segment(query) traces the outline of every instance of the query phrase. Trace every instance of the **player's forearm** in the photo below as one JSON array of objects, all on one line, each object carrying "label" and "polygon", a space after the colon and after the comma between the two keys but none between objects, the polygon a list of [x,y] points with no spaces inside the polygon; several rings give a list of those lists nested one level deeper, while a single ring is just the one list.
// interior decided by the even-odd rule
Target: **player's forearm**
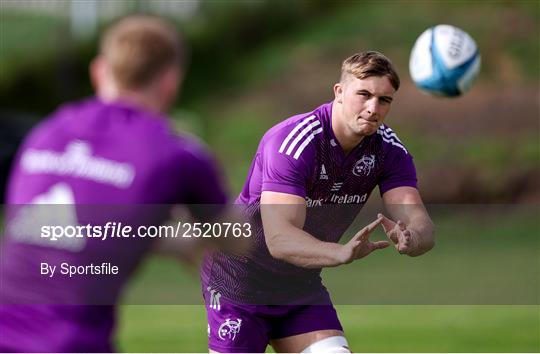
[{"label": "player's forearm", "polygon": [[433,248],[435,244],[434,233],[434,225],[429,217],[420,217],[413,220],[408,228],[413,232],[414,237],[414,241],[416,245],[414,252],[413,252],[408,255],[415,257],[423,254],[427,252]]},{"label": "player's forearm", "polygon": [[298,228],[292,226],[278,231],[269,231],[274,233],[266,235],[266,242],[271,255],[276,258],[303,268],[319,268],[336,266],[344,263],[341,256],[342,245],[335,243],[320,241],[308,233]]}]

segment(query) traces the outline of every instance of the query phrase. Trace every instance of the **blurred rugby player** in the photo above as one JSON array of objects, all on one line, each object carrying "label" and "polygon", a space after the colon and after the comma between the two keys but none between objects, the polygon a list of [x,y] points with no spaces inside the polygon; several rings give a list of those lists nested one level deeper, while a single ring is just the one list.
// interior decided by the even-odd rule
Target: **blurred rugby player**
[{"label": "blurred rugby player", "polygon": [[[110,221],[145,224],[164,221],[160,211],[154,216],[143,215],[146,209],[129,206],[187,204],[224,204],[226,196],[216,165],[207,150],[196,139],[174,133],[166,113],[174,101],[183,79],[182,57],[185,49],[175,28],[165,20],[153,16],[133,15],[118,20],[108,28],[101,38],[100,51],[90,66],[90,76],[96,92],[95,97],[63,105],[40,124],[28,135],[20,148],[9,179],[6,203],[11,206],[47,205],[55,218],[58,208],[51,204],[61,204],[68,215],[75,215],[74,222],[81,225]],[[117,239],[105,240],[75,237],[54,241],[37,236],[29,237],[16,227],[8,228],[2,247],[0,309],[0,350],[30,352],[115,352],[112,335],[115,327],[115,305],[127,280],[147,253],[155,244],[152,239]],[[96,265],[107,263],[117,267],[117,274],[110,274],[110,266],[71,278],[60,273],[60,265],[88,266],[90,262]]]}]

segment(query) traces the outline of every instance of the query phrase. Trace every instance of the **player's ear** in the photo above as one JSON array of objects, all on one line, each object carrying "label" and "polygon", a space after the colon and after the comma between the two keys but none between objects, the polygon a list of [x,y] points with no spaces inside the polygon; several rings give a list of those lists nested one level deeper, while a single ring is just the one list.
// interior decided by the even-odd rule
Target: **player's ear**
[{"label": "player's ear", "polygon": [[181,74],[179,70],[175,67],[171,67],[170,69],[165,72],[163,84],[167,90],[172,91],[176,94],[182,80]]},{"label": "player's ear", "polygon": [[159,89],[161,96],[165,98],[165,106],[169,106],[175,99],[178,93],[182,79],[182,76],[179,69],[175,67],[172,67],[164,72],[159,81]]},{"label": "player's ear", "polygon": [[105,70],[106,70],[105,65],[104,59],[99,56],[94,58],[91,62],[89,67],[90,75],[91,82],[95,92],[99,91],[101,86],[104,84]]},{"label": "player's ear", "polygon": [[343,85],[340,81],[340,83],[336,83],[333,88],[334,89],[335,99],[338,103],[342,103],[343,89]]}]

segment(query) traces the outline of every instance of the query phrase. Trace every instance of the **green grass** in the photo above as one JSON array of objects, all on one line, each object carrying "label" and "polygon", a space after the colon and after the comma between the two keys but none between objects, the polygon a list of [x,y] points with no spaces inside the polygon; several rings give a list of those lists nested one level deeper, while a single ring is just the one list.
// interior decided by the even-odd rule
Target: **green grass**
[{"label": "green grass", "polygon": [[[539,306],[463,306],[338,306],[337,309],[351,347],[354,351],[361,352],[539,352]],[[207,352],[206,314],[202,306],[131,306],[121,306],[120,317],[121,327],[118,339],[119,348],[123,351],[152,352]]]},{"label": "green grass", "polygon": [[342,319],[353,350],[364,352],[473,352],[538,351],[538,306],[518,306],[514,307],[494,306],[350,306],[340,306],[338,310]]}]

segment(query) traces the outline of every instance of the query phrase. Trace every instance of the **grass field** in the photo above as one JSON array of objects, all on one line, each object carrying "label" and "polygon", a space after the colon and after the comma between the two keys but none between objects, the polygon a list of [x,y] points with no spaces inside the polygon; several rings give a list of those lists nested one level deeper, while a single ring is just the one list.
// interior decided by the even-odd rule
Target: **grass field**
[{"label": "grass field", "polygon": [[[539,306],[467,306],[463,305],[443,306],[362,306],[342,305],[337,308],[351,348],[359,352],[540,352],[539,331]],[[203,307],[194,305],[172,306],[154,306],[129,305],[121,307],[119,342],[119,348],[123,351],[152,352],[206,352],[207,346],[205,311]]]}]

